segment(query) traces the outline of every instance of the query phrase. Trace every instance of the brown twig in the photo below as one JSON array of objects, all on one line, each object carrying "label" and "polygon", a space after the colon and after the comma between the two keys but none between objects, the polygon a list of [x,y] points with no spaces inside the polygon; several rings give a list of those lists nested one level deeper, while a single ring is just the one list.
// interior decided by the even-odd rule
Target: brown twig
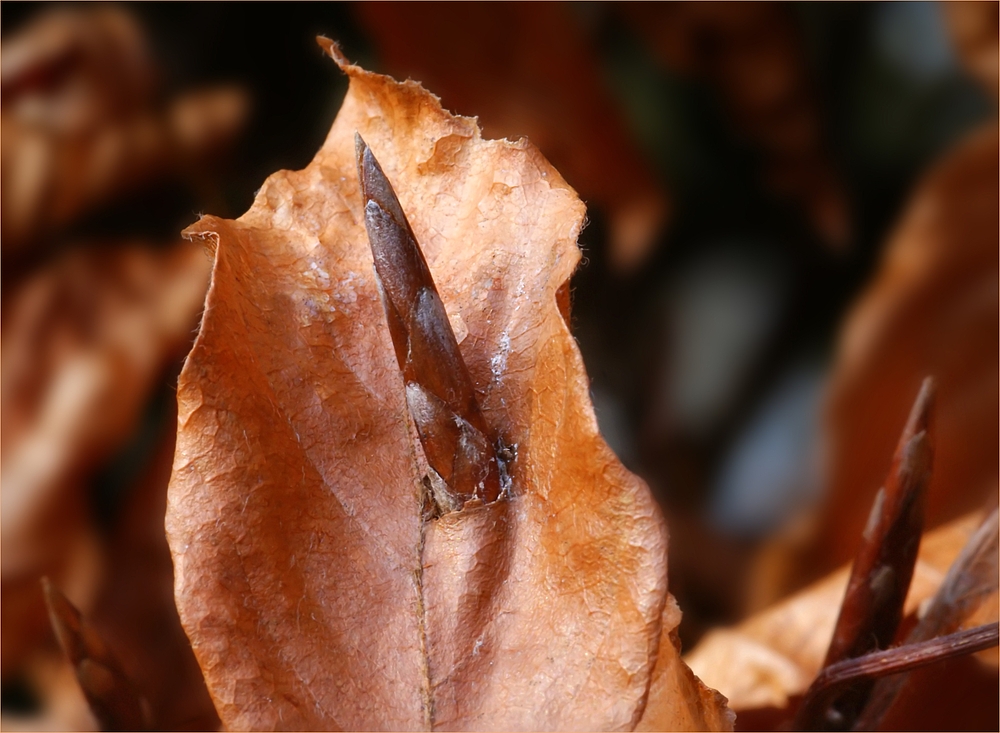
[{"label": "brown twig", "polygon": [[494,441],[477,402],[472,381],[425,259],[393,189],[367,144],[356,134],[357,163],[365,207],[365,221],[381,295],[395,352],[405,383],[407,405],[415,423],[430,469],[430,490],[440,513],[460,510],[468,501],[492,502],[498,498],[501,488],[500,473]]},{"label": "brown twig", "polygon": [[844,660],[824,668],[813,682],[803,699],[802,706],[827,710],[842,690],[856,686],[859,681],[872,681],[878,678],[910,671],[934,663],[973,653],[996,646],[1000,643],[1000,625],[996,622],[932,639]]},{"label": "brown twig", "polygon": [[137,692],[115,656],[96,632],[86,623],[77,609],[46,577],[41,579],[43,591],[51,623],[61,647],[72,665],[79,684],[95,717],[103,730],[149,730],[151,726],[148,706]]},{"label": "brown twig", "polygon": [[[824,665],[824,669],[844,660],[859,657],[877,649],[885,649],[891,644],[902,618],[902,609],[910,583],[922,533],[926,490],[931,474],[932,452],[929,435],[934,393],[934,381],[928,377],[924,381],[899,441],[885,486],[877,493],[852,569],[845,596]],[[854,685],[840,688],[836,696],[804,701],[796,717],[795,727],[805,730],[850,728],[868,700],[873,682],[860,677]]]}]

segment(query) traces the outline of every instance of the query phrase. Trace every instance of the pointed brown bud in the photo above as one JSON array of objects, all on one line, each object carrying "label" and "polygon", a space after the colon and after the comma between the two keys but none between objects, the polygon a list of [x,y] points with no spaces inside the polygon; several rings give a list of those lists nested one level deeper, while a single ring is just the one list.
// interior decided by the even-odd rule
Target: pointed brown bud
[{"label": "pointed brown bud", "polygon": [[500,471],[493,438],[477,402],[472,380],[425,259],[393,189],[368,145],[356,134],[357,164],[363,197],[365,222],[382,300],[397,360],[404,379],[406,402],[417,429],[432,475],[427,477],[440,513],[461,509],[467,501],[493,502],[500,494]]},{"label": "pointed brown bud", "polygon": [[[910,584],[923,530],[925,498],[931,474],[932,451],[930,434],[935,387],[933,379],[928,377],[923,383],[898,443],[886,483],[877,493],[852,568],[845,595],[823,667],[890,647],[902,618],[902,609]],[[872,683],[863,680],[828,702],[827,710],[816,709],[815,703],[803,704],[796,719],[796,727],[807,730],[849,728],[871,695]]]}]

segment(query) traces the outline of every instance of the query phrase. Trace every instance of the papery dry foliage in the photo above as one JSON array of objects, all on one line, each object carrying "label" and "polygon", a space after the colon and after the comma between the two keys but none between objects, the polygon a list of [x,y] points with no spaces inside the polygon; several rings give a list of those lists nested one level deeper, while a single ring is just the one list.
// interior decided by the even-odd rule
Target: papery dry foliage
[{"label": "papery dry foliage", "polygon": [[[599,436],[580,354],[565,322],[566,283],[581,256],[575,242],[583,219],[583,203],[530,143],[483,140],[473,120],[453,116],[415,82],[399,83],[348,64],[329,41],[326,47],[351,79],[347,97],[323,147],[307,169],[271,175],[249,212],[234,222],[206,216],[187,233],[214,246],[216,262],[201,331],[180,379],[178,441],[166,523],[175,564],[178,608],[224,725],[237,728],[631,729],[638,725],[705,729],[731,726],[724,703],[684,668],[672,633],[680,616],[666,589],[666,532],[656,505],[643,482],[624,469]],[[403,385],[372,271],[354,155],[355,130],[368,142],[393,185],[433,274],[488,423],[518,454],[512,465],[513,497],[426,521],[421,513],[424,464],[407,411]]]}]

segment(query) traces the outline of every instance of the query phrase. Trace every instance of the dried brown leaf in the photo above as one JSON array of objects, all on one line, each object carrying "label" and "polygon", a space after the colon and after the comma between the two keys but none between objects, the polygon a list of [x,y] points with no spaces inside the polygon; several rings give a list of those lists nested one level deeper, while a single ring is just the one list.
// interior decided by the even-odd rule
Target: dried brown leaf
[{"label": "dried brown leaf", "polygon": [[[662,623],[664,631],[661,636],[659,652],[652,676],[646,708],[636,730],[645,731],[716,730],[733,730],[735,716],[728,706],[726,698],[717,691],[706,686],[680,657],[681,646],[677,631],[681,618],[681,612],[674,598],[668,595]],[[677,705],[678,697],[699,700],[700,704]]]},{"label": "dried brown leaf", "polygon": [[2,170],[3,250],[5,265],[28,257],[30,247],[63,230],[85,214],[154,179],[182,173],[218,153],[241,127],[249,107],[246,92],[234,87],[208,89],[186,94],[162,110],[154,98],[154,74],[146,41],[137,23],[122,9],[58,10],[42,13],[35,22],[3,46],[0,166]]},{"label": "dried brown leaf", "polygon": [[143,33],[133,17],[124,9],[105,6],[94,11],[61,7],[41,13],[31,23],[4,42],[2,68],[0,72],[4,111],[47,128],[62,130],[93,130],[110,117],[119,115],[149,102],[154,89],[155,73]]},{"label": "dried brown leaf", "polygon": [[[556,300],[581,256],[575,243],[583,218],[583,203],[530,143],[483,140],[473,120],[453,116],[415,82],[399,83],[348,64],[329,41],[326,47],[351,79],[348,94],[324,146],[305,170],[271,175],[250,211],[234,222],[206,216],[187,233],[216,247],[216,262],[201,331],[180,379],[178,445],[168,501],[167,529],[175,564],[178,609],[224,724],[234,728],[461,729],[633,728],[642,718],[652,677],[658,680],[648,709],[665,707],[697,727],[725,722],[720,703],[685,673],[669,636],[679,616],[667,613],[665,528],[647,486],[623,468],[597,433],[583,363]],[[518,455],[512,466],[512,497],[425,521],[421,503],[427,467],[407,411],[403,381],[372,272],[354,150],[355,131],[376,151],[434,277],[487,423]]]}]

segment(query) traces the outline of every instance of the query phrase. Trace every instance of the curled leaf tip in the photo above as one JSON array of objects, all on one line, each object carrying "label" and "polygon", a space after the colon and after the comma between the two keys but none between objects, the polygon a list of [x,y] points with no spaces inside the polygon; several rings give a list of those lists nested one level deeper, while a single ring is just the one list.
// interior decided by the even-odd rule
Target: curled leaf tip
[{"label": "curled leaf tip", "polygon": [[325,53],[333,59],[339,66],[343,67],[349,64],[341,49],[339,44],[334,40],[322,35],[316,35],[316,43],[323,49]]},{"label": "curled leaf tip", "polygon": [[460,509],[469,501],[493,502],[501,495],[501,472],[493,436],[479,407],[472,380],[427,264],[393,188],[367,143],[355,132],[355,152],[364,207],[364,218],[379,288],[397,360],[404,379],[407,406],[415,424],[430,469],[427,484],[441,514]]}]

